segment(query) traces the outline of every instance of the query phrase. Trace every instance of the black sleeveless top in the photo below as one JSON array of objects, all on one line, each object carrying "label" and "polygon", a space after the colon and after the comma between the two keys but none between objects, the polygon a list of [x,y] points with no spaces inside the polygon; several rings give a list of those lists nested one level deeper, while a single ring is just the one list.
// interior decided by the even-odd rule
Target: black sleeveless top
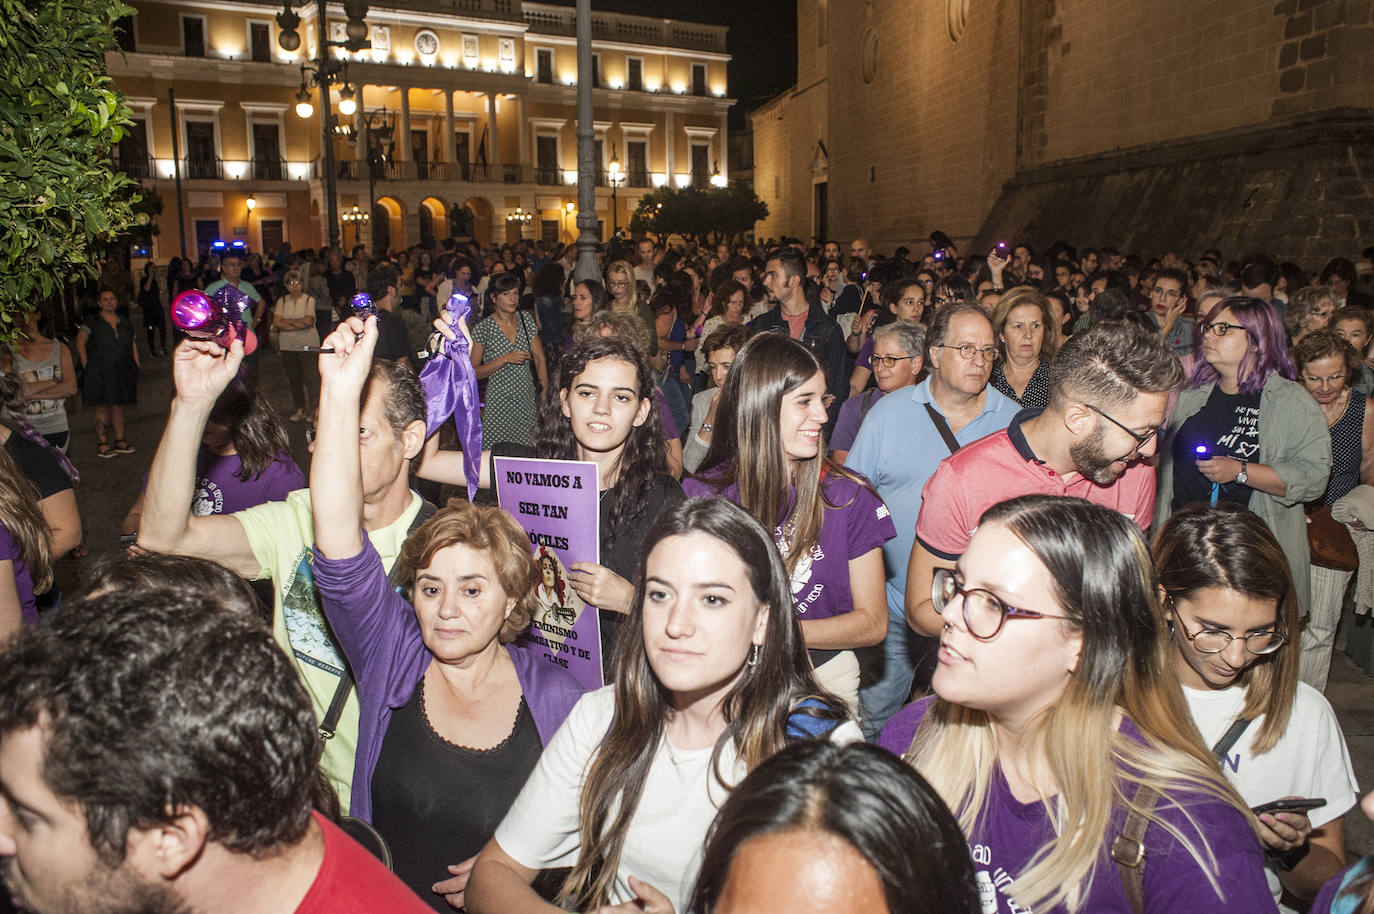
[{"label": "black sleeveless top", "polygon": [[452,877],[446,868],[476,855],[492,837],[534,767],[543,748],[532,714],[522,696],[512,732],[501,744],[486,750],[470,749],[447,741],[432,728],[425,713],[422,677],[407,704],[391,715],[372,780],[373,824],[391,848],[395,874],[436,911],[453,912],[443,897],[432,892],[432,885]]},{"label": "black sleeveless top", "polygon": [[1327,488],[1321,499],[1321,505],[1331,505],[1359,485],[1361,480],[1362,440],[1367,401],[1364,395],[1352,390],[1349,402],[1340,419],[1330,427],[1332,454],[1332,468]]}]

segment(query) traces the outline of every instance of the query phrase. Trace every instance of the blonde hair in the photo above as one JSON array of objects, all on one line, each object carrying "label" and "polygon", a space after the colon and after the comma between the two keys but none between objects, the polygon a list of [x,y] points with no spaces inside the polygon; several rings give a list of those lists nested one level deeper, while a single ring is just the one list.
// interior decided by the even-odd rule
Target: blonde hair
[{"label": "blonde hair", "polygon": [[[639,294],[633,269],[629,262],[622,260],[616,260],[607,265],[604,275],[606,280],[605,285],[612,309],[627,310],[637,308],[639,304]],[[612,276],[622,276],[628,283],[628,297],[626,305],[622,308],[617,305],[615,296],[611,291],[610,281]]]},{"label": "blonde hair", "polygon": [[50,546],[50,528],[43,515],[35,491],[14,460],[4,448],[0,448],[0,524],[15,540],[31,577],[32,589],[35,594],[48,590],[53,583],[52,558]]},{"label": "blonde hair", "polygon": [[[1079,663],[1060,696],[1035,720],[1029,738],[1059,792],[1044,802],[1058,837],[1041,846],[1025,869],[1015,875],[1014,897],[1024,908],[1084,910],[1087,892],[1111,839],[1109,829],[1116,809],[1138,812],[1177,841],[1201,869],[1219,898],[1218,861],[1205,841],[1196,841],[1161,815],[1188,822],[1196,836],[1204,833],[1189,808],[1198,793],[1230,805],[1251,821],[1247,808],[1220,772],[1195,727],[1167,658],[1168,648],[1149,551],[1139,531],[1120,514],[1076,498],[1029,496],[998,504],[983,516],[982,523],[999,523],[1019,538],[1046,567],[1067,625],[1084,639]],[[996,725],[985,712],[936,699],[925,715],[905,757],[950,805],[966,834],[973,834],[982,816],[998,758]],[[1134,801],[1144,786],[1156,790],[1160,797],[1148,811]],[[1139,732],[1118,725],[1122,716]]]}]

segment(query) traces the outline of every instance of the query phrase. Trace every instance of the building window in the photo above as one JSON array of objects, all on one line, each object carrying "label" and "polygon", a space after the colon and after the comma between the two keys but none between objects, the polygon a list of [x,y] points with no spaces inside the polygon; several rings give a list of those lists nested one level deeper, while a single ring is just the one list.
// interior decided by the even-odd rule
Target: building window
[{"label": "building window", "polygon": [[136,52],[136,44],[134,32],[134,16],[125,16],[116,20],[113,24],[117,46],[124,52]]},{"label": "building window", "polygon": [[262,180],[283,180],[283,166],[280,148],[280,132],[278,123],[270,122],[254,121],[251,126],[251,132],[253,147],[252,172],[255,179]]},{"label": "building window", "polygon": [[710,145],[701,143],[693,143],[690,150],[691,184],[696,187],[704,187],[709,186],[709,179],[711,174],[710,159]]},{"label": "building window", "polygon": [[276,253],[281,247],[284,240],[283,221],[279,219],[263,219],[260,223],[262,253],[271,255]]},{"label": "building window", "polygon": [[691,68],[691,94],[698,96],[707,96],[707,66],[703,63],[692,63]]},{"label": "building window", "polygon": [[141,179],[151,177],[148,151],[146,141],[147,136],[146,121],[142,116],[133,119],[131,125],[125,132],[117,148],[117,168],[132,177]]},{"label": "building window", "polygon": [[650,179],[647,169],[647,142],[643,140],[629,140],[626,144],[626,160],[627,182],[630,187],[649,187]]},{"label": "building window", "polygon": [[643,78],[643,58],[631,57],[627,59],[627,88],[632,91],[643,91],[644,87]]},{"label": "building window", "polygon": [[554,54],[552,49],[540,48],[536,50],[536,82],[552,85],[554,79],[553,65],[554,61]]},{"label": "building window", "polygon": [[600,88],[602,84],[600,74],[601,73],[600,66],[601,61],[600,54],[594,53],[592,56],[591,79],[591,85],[595,88]]},{"label": "building window", "polygon": [[271,37],[269,24],[265,22],[249,22],[250,59],[255,62],[271,62]]},{"label": "building window", "polygon": [[192,179],[216,179],[220,177],[218,160],[215,148],[215,125],[213,121],[189,121],[185,122],[186,148],[186,164],[187,176]]},{"label": "building window", "polygon": [[462,54],[467,66],[474,67],[478,65],[479,49],[479,39],[477,35],[469,34],[464,34],[461,39],[462,49]]},{"label": "building window", "polygon": [[553,185],[561,183],[561,172],[558,151],[558,137],[554,135],[541,135],[536,137],[536,179],[538,184]]},{"label": "building window", "polygon": [[205,256],[210,250],[214,242],[220,240],[219,233],[219,220],[210,220],[196,219],[195,224],[196,247],[200,256]]},{"label": "building window", "polygon": [[541,219],[540,224],[540,232],[541,240],[549,244],[557,244],[560,239],[560,225],[558,220]]},{"label": "building window", "polygon": [[183,14],[181,18],[184,54],[189,57],[205,57],[204,29],[205,25],[204,17]]}]

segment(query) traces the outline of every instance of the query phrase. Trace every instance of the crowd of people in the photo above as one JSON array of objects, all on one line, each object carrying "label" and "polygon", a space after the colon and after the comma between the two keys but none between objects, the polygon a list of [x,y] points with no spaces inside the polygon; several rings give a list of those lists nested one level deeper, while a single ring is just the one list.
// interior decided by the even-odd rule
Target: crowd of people
[{"label": "crowd of people", "polygon": [[[292,411],[284,420],[245,345],[171,336],[172,400],[160,442],[123,523],[128,550],[95,563],[75,593],[52,600],[53,563],[79,541],[64,401],[79,389],[97,412],[96,457],[131,454],[121,408],[136,402],[140,347],[126,311],[135,283],[111,267],[71,351],[33,314],[4,357],[0,519],[0,871],[15,903],[32,913],[201,910],[735,913],[809,908],[880,913],[1374,911],[1374,858],[1348,866],[1344,824],[1360,789],[1325,687],[1344,606],[1374,607],[1374,557],[1373,250],[1311,270],[1258,253],[1234,259],[1007,243],[964,256],[938,231],[923,254],[875,252],[867,240],[702,245],[615,240],[598,248],[595,274],[579,272],[576,247],[450,241],[373,260],[363,249],[183,259],[138,281],[148,358],[168,351],[163,307],[181,291],[235,286],[252,301],[247,317],[281,359]],[[518,641],[547,582],[523,528],[487,494],[444,500],[445,487],[491,489],[495,456],[587,461],[598,468],[598,560],[572,563],[567,585],[600,615],[606,686],[591,691]],[[434,358],[467,358],[482,387],[480,459],[468,462],[445,433],[431,434],[418,369]],[[307,422],[308,474],[289,450],[288,422]],[[473,303],[467,325],[455,325],[444,304],[457,292]],[[356,292],[367,291],[376,313],[353,313]]]}]

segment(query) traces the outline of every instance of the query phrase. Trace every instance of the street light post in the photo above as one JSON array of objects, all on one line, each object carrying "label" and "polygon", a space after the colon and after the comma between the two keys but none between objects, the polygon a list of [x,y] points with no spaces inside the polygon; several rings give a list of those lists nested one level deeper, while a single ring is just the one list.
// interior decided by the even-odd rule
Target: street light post
[{"label": "street light post", "polygon": [[[338,250],[340,245],[340,226],[337,204],[337,177],[333,143],[335,123],[328,85],[343,73],[346,93],[341,91],[341,110],[353,103],[353,91],[346,78],[346,64],[329,58],[331,47],[342,47],[351,53],[371,47],[366,22],[367,4],[358,0],[347,0],[344,4],[347,21],[345,42],[337,42],[328,40],[326,16],[326,0],[317,0],[318,54],[313,63],[313,75],[307,81],[307,67],[302,64],[302,84],[298,96],[297,114],[308,118],[310,111],[308,86],[312,84],[319,85],[321,98],[321,156],[324,172],[328,242],[330,249]],[[277,41],[284,50],[293,51],[300,47],[299,16],[292,9],[291,0],[285,0],[283,11],[276,18],[281,30]]]},{"label": "street light post", "polygon": [[[372,143],[372,133],[374,129],[374,120],[379,119],[383,127],[378,132],[384,145],[391,136],[388,110],[384,106],[367,113],[364,122],[364,138],[368,167],[368,211],[371,212],[375,205],[375,184],[377,167],[383,161],[381,156],[374,151]],[[369,244],[373,256],[377,255],[374,242],[375,234],[369,229]]]},{"label": "street light post", "polygon": [[611,160],[608,164],[608,178],[611,188],[611,195],[613,222],[612,239],[618,235],[618,211],[617,190],[623,180],[621,167],[613,147]]}]

